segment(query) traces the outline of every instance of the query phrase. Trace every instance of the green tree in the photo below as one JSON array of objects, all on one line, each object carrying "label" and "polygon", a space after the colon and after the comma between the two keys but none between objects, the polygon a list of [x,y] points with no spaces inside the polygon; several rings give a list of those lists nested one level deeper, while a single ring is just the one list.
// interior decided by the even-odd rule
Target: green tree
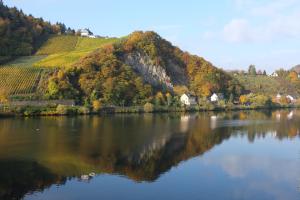
[{"label": "green tree", "polygon": [[170,93],[166,93],[166,95],[167,105],[170,106],[172,102],[172,95]]},{"label": "green tree", "polygon": [[264,77],[265,76],[267,75],[267,74],[265,70],[263,72]]},{"label": "green tree", "polygon": [[162,106],[166,104],[166,103],[163,93],[159,92],[158,91],[155,97],[155,105],[158,106]]},{"label": "green tree", "polygon": [[248,74],[254,76],[256,76],[257,72],[256,74],[256,69],[255,65],[250,65],[248,69]]}]

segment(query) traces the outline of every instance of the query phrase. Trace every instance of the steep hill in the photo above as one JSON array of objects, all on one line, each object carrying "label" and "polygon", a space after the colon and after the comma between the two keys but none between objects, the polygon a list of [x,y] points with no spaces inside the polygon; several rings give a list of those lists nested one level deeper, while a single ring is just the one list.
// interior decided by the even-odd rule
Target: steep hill
[{"label": "steep hill", "polygon": [[298,72],[296,73],[300,74],[300,65],[296,65],[296,66],[292,68],[292,70]]},{"label": "steep hill", "polygon": [[[78,65],[84,68],[88,67],[96,61],[101,59],[104,50],[106,54],[112,54],[122,64],[131,67],[137,75],[141,76],[145,82],[153,86],[164,86],[172,88],[173,86],[180,85],[184,85],[189,87],[191,92],[198,96],[208,96],[214,92],[221,92],[226,95],[239,93],[241,89],[240,85],[236,82],[227,74],[223,71],[215,67],[209,62],[202,58],[182,51],[155,33],[150,31],[151,32],[134,32],[124,39],[105,49],[95,52],[81,61]],[[99,70],[101,70],[101,63],[99,63]]]},{"label": "steep hill", "polygon": [[[206,97],[215,92],[220,92],[227,96],[240,94],[242,87],[230,76],[202,58],[182,51],[153,32],[135,32],[124,38],[103,46],[83,57],[70,68],[62,68],[50,75],[49,79],[42,84],[46,91],[46,95],[50,98],[72,98],[80,96],[88,100],[101,99],[102,103],[118,105],[140,105],[152,99],[158,92],[173,92],[174,86],[185,86],[189,88],[190,92],[200,97]],[[69,51],[66,55],[70,55]]]}]

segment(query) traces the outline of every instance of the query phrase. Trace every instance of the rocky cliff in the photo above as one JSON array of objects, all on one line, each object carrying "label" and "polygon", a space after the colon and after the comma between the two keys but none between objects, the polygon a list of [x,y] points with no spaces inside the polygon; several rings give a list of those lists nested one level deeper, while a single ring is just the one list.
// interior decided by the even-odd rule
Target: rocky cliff
[{"label": "rocky cliff", "polygon": [[124,55],[124,60],[125,64],[131,66],[134,71],[138,74],[142,76],[145,82],[154,86],[166,85],[168,88],[172,89],[174,85],[187,85],[188,83],[188,79],[184,68],[180,67],[179,65],[172,62],[172,60],[168,60],[168,63],[164,66],[157,64],[154,63],[148,55],[135,51],[136,52],[129,53]]}]

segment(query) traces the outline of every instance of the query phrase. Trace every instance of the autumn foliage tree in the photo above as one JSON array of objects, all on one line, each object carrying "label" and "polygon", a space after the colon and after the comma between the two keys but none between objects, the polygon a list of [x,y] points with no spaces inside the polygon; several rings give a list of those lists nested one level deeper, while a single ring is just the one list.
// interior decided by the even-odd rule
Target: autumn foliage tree
[{"label": "autumn foliage tree", "polygon": [[299,82],[298,73],[294,71],[290,71],[292,72],[289,72],[288,76],[289,80],[293,83],[295,83]]},{"label": "autumn foliage tree", "polygon": [[0,89],[0,103],[3,104],[8,102],[9,96],[8,92],[4,89]]}]

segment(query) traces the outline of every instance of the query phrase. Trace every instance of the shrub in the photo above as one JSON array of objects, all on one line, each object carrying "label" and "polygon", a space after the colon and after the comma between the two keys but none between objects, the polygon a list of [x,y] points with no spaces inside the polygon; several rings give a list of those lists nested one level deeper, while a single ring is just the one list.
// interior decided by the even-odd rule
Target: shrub
[{"label": "shrub", "polygon": [[68,107],[64,105],[59,104],[56,109],[57,114],[65,115],[68,114]]},{"label": "shrub", "polygon": [[94,100],[96,101],[93,101],[92,105],[93,103],[92,107],[93,105],[93,109],[95,112],[99,112],[102,107],[102,105],[100,101],[98,100]]},{"label": "shrub", "polygon": [[88,107],[82,106],[78,108],[78,113],[84,115],[86,115],[90,113],[90,109]]},{"label": "shrub", "polygon": [[154,107],[153,104],[149,103],[146,103],[143,108],[144,110],[144,112],[153,112],[154,111]]},{"label": "shrub", "polygon": [[218,102],[218,106],[223,107],[227,106],[226,105],[226,104],[225,100],[221,100]]},{"label": "shrub", "polygon": [[29,116],[38,115],[41,111],[41,109],[37,107],[34,107],[28,106],[23,109],[23,113],[25,116]]},{"label": "shrub", "polygon": [[248,102],[248,98],[247,95],[241,95],[239,98],[239,102],[243,105],[247,103]]},{"label": "shrub", "polygon": [[262,95],[258,94],[260,95],[255,95],[250,98],[250,102],[251,102],[253,106],[269,106],[271,105],[271,101],[270,97],[263,95]]}]

